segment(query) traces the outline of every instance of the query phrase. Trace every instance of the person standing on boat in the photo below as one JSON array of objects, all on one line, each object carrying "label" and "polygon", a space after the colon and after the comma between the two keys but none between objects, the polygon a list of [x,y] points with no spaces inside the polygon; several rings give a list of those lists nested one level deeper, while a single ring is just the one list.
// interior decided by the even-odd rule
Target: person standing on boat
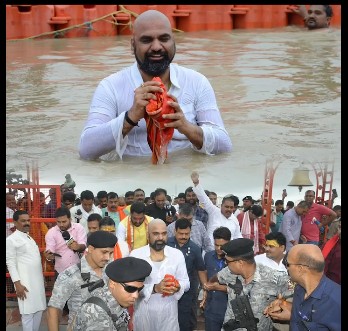
[{"label": "person standing on boat", "polygon": [[310,5],[308,12],[305,5],[299,5],[297,9],[293,9],[294,12],[302,16],[304,20],[306,27],[310,30],[325,28],[329,27],[331,19],[333,15],[333,11],[331,5]]},{"label": "person standing on boat", "polygon": [[104,160],[122,159],[123,155],[141,156],[153,154],[147,142],[147,135],[146,124],[144,119],[145,109],[151,99],[156,99],[155,92],[163,92],[158,83],[151,80],[155,77],[160,77],[170,95],[174,101],[168,103],[176,112],[162,116],[170,121],[164,125],[168,128],[174,128],[174,135],[168,145],[168,153],[190,147],[197,152],[209,155],[232,151],[232,142],[224,126],[212,86],[205,76],[193,70],[171,63],[176,53],[176,47],[171,25],[169,19],[161,12],[154,10],[148,10],[138,16],[134,22],[131,46],[136,62],[132,65],[103,79],[95,91],[90,107],[88,118],[80,138],[79,151],[81,159],[90,160],[100,158]]}]

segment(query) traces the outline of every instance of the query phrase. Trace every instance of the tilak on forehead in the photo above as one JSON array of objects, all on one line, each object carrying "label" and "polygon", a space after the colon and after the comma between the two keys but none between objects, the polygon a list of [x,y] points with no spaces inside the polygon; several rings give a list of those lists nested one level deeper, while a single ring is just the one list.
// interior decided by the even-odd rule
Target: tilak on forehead
[{"label": "tilak on forehead", "polygon": [[276,247],[280,247],[279,243],[275,240],[274,239],[272,240],[267,240],[265,245],[268,246]]}]

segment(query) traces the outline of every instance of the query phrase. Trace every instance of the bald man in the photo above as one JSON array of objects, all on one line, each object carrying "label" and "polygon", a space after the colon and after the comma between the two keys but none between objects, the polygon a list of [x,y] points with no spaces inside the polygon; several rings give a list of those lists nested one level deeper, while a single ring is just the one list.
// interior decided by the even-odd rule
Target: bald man
[{"label": "bald man", "polygon": [[291,278],[296,284],[292,303],[279,299],[273,302],[265,309],[264,313],[273,319],[283,321],[290,320],[290,330],[294,331],[307,330],[320,330],[341,331],[341,286],[331,280],[324,275],[324,270],[325,262],[321,251],[318,246],[311,244],[298,244],[290,249],[288,256],[283,259],[283,262],[286,267]]},{"label": "bald man", "polygon": [[[183,253],[178,249],[166,245],[167,241],[167,228],[165,222],[160,219],[153,219],[148,226],[148,245],[133,250],[130,255],[147,261],[152,267],[151,275],[144,280],[144,288],[141,296],[134,306],[134,330],[141,331],[157,330],[160,331],[164,330],[179,331],[178,314],[178,301],[185,291],[189,289],[190,285]],[[164,279],[167,274],[172,275],[178,282],[177,284],[168,282]]]},{"label": "bald man", "polygon": [[163,92],[159,82],[151,81],[155,77],[160,77],[170,96],[174,101],[168,104],[174,108],[175,113],[162,116],[171,122],[164,125],[169,128],[174,128],[174,135],[168,145],[168,152],[190,148],[197,152],[209,155],[232,151],[232,143],[223,123],[217,104],[214,90],[206,77],[196,71],[171,63],[176,53],[176,46],[170,22],[166,15],[156,10],[148,10],[138,16],[134,22],[131,43],[131,48],[136,60],[133,65],[107,77],[101,81],[93,96],[87,121],[80,138],[79,153],[82,159],[90,160],[99,158],[107,160],[113,160],[122,159],[123,155],[139,156],[146,155],[151,156],[152,152],[147,142],[147,133],[145,119],[145,108],[151,99],[156,99],[155,92]]}]

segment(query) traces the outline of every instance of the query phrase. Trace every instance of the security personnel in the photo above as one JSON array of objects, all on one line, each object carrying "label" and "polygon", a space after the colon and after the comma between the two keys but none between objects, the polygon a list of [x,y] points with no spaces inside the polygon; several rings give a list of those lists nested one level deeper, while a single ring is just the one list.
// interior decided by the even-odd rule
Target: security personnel
[{"label": "security personnel", "polygon": [[104,231],[97,231],[92,233],[87,239],[87,243],[88,251],[86,255],[82,257],[80,263],[71,266],[59,274],[54,286],[51,297],[48,303],[47,314],[48,331],[59,331],[59,313],[63,308],[66,301],[68,301],[69,315],[68,325],[72,323],[77,310],[80,306],[87,298],[95,286],[103,286],[102,278],[106,265],[113,260],[113,255],[114,247],[117,242],[117,238],[114,234]]},{"label": "security personnel", "polygon": [[[288,297],[293,292],[289,287],[289,276],[281,272],[260,264],[255,264],[253,246],[255,241],[245,238],[237,238],[226,243],[221,248],[225,255],[226,266],[208,281],[213,282],[217,281],[221,284],[226,284],[228,289],[228,303],[224,320],[224,330],[235,330],[237,325],[239,329],[253,327],[254,330],[272,331],[272,320],[262,313],[269,303],[276,299],[280,292],[284,297]],[[238,314],[238,306],[240,311],[247,312],[247,315],[243,314]]]},{"label": "security personnel", "polygon": [[127,331],[129,316],[126,309],[134,304],[144,286],[143,283],[146,277],[150,275],[152,268],[150,264],[145,260],[133,257],[126,257],[111,262],[106,268],[105,273],[110,278],[106,281],[107,285],[101,288],[94,290],[92,296],[87,299],[82,305],[77,313],[73,326],[73,330],[88,330],[109,331],[113,330],[122,331]]}]

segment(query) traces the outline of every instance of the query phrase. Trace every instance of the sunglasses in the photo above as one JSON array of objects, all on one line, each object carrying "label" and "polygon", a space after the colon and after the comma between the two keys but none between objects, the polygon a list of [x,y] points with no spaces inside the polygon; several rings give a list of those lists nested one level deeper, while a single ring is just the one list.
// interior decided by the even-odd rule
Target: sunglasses
[{"label": "sunglasses", "polygon": [[227,260],[225,258],[225,262],[228,266],[228,264],[234,262],[242,260],[241,259]]},{"label": "sunglasses", "polygon": [[285,256],[284,257],[282,262],[285,267],[288,268],[292,265],[298,265],[305,266],[309,268],[311,267],[309,266],[304,264],[296,263],[289,263],[287,260],[287,255]]},{"label": "sunglasses", "polygon": [[118,283],[122,285],[126,292],[131,293],[135,293],[137,291],[139,292],[143,290],[144,286],[143,284],[143,286],[138,288],[138,287],[127,285],[123,283]]}]

